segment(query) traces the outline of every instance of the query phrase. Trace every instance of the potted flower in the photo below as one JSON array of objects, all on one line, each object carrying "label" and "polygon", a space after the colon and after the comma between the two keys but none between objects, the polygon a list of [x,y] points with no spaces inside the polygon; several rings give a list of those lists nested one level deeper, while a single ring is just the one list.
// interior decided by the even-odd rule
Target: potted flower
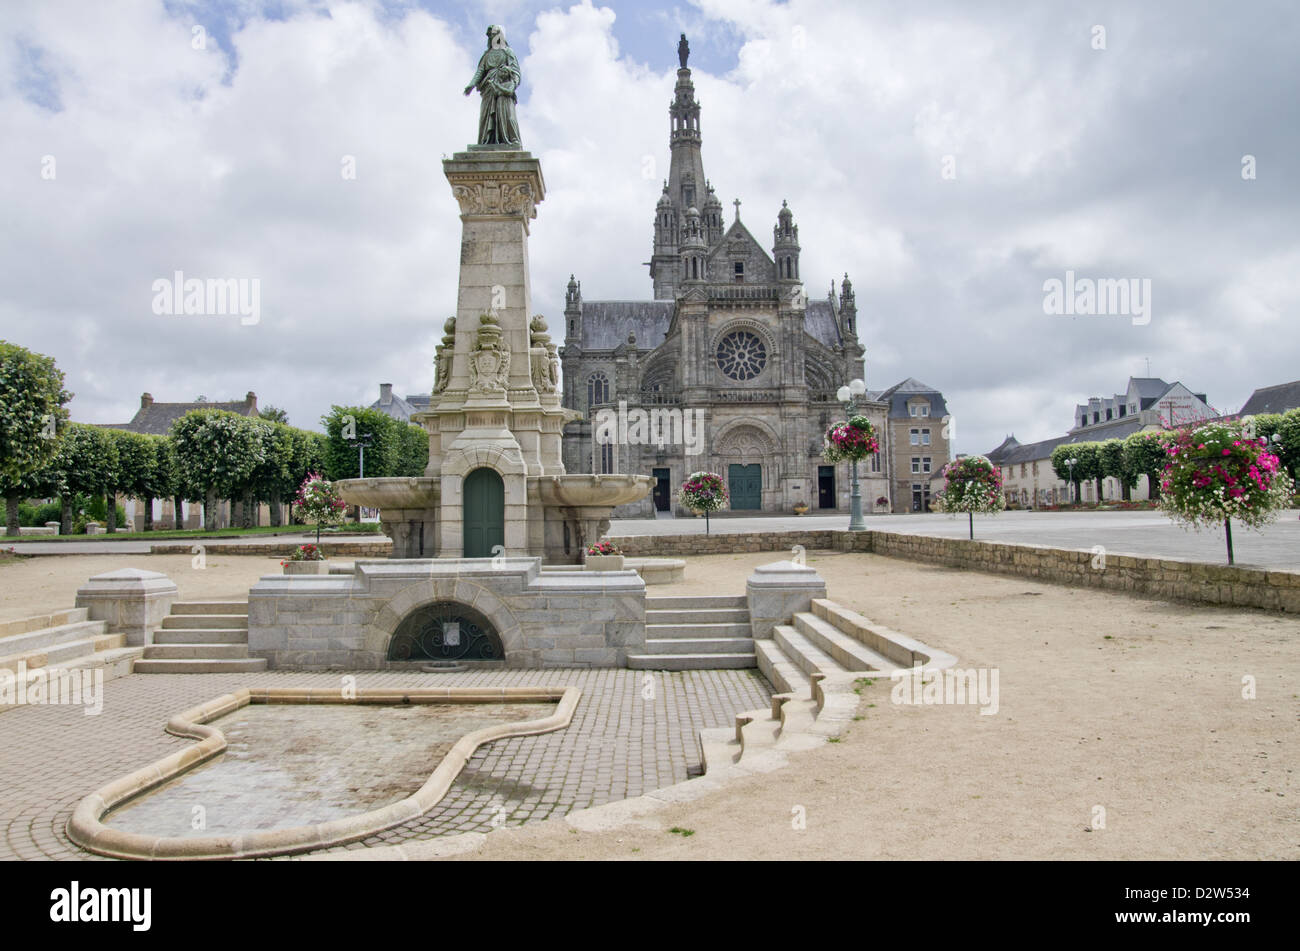
[{"label": "potted flower", "polygon": [[804,501],[800,500],[793,505],[793,510],[795,515],[800,516],[806,514],[809,509],[808,504]]},{"label": "potted flower", "polygon": [[881,496],[877,498],[875,503],[877,507],[886,507],[890,504],[888,498],[884,496]]},{"label": "potted flower", "polygon": [[285,575],[308,574],[322,574],[327,572],[328,567],[319,547],[315,544],[307,543],[296,548],[290,555],[288,560],[281,562]]},{"label": "potted flower", "polygon": [[715,473],[702,471],[690,474],[679,490],[678,495],[679,503],[686,508],[704,513],[706,520],[706,534],[709,534],[709,514],[722,508],[728,501],[727,491],[721,476]]},{"label": "potted flower", "polygon": [[823,455],[825,461],[833,463],[844,461],[859,462],[880,450],[874,427],[866,416],[856,415],[846,421],[833,424],[825,433]]},{"label": "potted flower", "polygon": [[612,542],[605,540],[590,546],[586,549],[585,562],[585,569],[592,571],[609,571],[622,570],[624,566],[624,555]]}]

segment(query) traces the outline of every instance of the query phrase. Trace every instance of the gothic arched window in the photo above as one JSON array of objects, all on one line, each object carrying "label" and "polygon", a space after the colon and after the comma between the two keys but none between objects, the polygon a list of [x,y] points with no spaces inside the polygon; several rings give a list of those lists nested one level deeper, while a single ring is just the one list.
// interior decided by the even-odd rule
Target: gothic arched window
[{"label": "gothic arched window", "polygon": [[590,376],[587,383],[588,409],[596,405],[608,403],[610,395],[610,388],[608,379],[604,373],[597,371]]}]

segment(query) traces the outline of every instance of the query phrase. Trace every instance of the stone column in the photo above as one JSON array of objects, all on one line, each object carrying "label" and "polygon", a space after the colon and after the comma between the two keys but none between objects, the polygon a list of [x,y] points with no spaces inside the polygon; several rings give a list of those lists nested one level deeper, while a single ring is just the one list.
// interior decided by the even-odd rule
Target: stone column
[{"label": "stone column", "polygon": [[109,633],[125,633],[128,646],[144,646],[152,643],[154,633],[162,624],[178,594],[177,586],[165,574],[141,569],[125,568],[95,576],[77,590],[75,606],[88,609],[88,620],[106,620]]},{"label": "stone column", "polygon": [[811,611],[811,599],[827,597],[825,581],[812,568],[787,560],[759,566],[747,580],[746,589],[754,638],[770,638],[776,625],[788,622],[795,613]]}]

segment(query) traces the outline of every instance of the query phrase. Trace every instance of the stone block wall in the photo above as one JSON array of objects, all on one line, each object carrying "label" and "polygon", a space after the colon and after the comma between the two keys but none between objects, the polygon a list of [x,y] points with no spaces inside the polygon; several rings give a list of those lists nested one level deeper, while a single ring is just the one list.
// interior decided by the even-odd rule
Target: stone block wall
[{"label": "stone block wall", "polygon": [[267,659],[271,667],[373,669],[396,665],[386,659],[390,639],[405,617],[422,606],[437,601],[456,601],[486,616],[501,637],[507,667],[623,667],[627,656],[642,649],[645,638],[645,584],[636,572],[541,571],[539,558],[377,561],[358,563],[351,574],[264,576],[249,592],[249,654]]}]

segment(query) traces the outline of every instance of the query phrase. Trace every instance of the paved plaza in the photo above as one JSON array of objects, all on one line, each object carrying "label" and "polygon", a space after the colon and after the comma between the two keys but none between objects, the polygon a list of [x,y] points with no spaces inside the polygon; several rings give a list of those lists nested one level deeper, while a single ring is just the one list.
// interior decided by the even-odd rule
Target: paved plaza
[{"label": "paved plaza", "polygon": [[[538,821],[576,809],[630,797],[684,780],[699,773],[698,730],[732,725],[735,712],[766,707],[772,689],[755,669],[669,673],[606,669],[510,671],[433,675],[401,672],[356,673],[357,687],[578,686],[583,693],[570,727],[553,733],[495,741],[477,750],[442,802],[430,813],[364,841],[339,848],[360,848]],[[164,724],[174,714],[242,686],[337,686],[340,673],[269,672],[251,674],[133,675],[106,683],[103,713],[87,717],[80,706],[29,706],[0,714],[0,859],[96,859],[67,840],[64,827],[78,801],[96,788],[193,742],[164,733]]]}]

